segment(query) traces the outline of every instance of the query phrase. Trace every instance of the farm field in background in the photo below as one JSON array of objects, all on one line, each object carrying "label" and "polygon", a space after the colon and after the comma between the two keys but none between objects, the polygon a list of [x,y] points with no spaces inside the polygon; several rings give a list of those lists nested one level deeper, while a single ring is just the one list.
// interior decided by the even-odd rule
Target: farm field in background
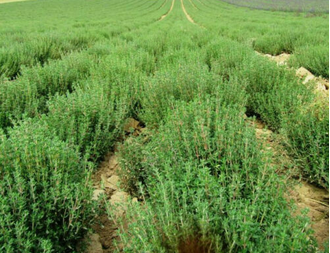
[{"label": "farm field in background", "polygon": [[33,0],[0,5],[0,252],[183,252],[328,252],[329,222],[329,37],[328,10],[323,1],[308,2],[257,0],[245,2],[249,8],[241,7],[243,1],[195,0]]},{"label": "farm field in background", "polygon": [[253,8],[258,9],[284,11],[304,12],[317,13],[329,13],[329,1],[325,0],[315,0],[311,1],[307,0],[222,0],[225,2],[240,6]]}]

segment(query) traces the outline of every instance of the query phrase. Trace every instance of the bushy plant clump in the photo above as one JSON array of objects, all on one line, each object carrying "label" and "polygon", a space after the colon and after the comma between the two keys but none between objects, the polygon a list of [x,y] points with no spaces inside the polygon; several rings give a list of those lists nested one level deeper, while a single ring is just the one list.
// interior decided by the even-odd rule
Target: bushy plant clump
[{"label": "bushy plant clump", "polygon": [[249,95],[248,108],[248,112],[257,115],[274,130],[279,130],[282,126],[283,119],[290,116],[304,104],[312,103],[312,89],[305,86],[299,82],[293,73],[283,68],[277,67],[276,64],[260,57],[254,56],[245,61],[244,67],[241,69],[240,74],[241,78],[246,80],[248,84],[246,90]]},{"label": "bushy plant clump", "polygon": [[329,126],[329,116],[328,112],[329,110],[328,106],[323,104],[324,105],[313,105],[310,107],[298,110],[289,118],[285,119],[283,130],[284,134],[288,139],[287,147],[290,152],[296,159],[297,164],[301,166],[304,176],[311,182],[313,182],[327,189],[329,185],[329,134],[328,130]]},{"label": "bushy plant clump", "polygon": [[22,115],[24,114],[29,117],[34,117],[40,113],[47,112],[46,104],[47,100],[56,94],[64,94],[73,91],[74,85],[81,80],[88,78],[90,74],[93,63],[92,57],[88,57],[83,54],[73,54],[59,61],[51,61],[47,64],[43,66],[38,66],[34,68],[22,68],[22,75],[14,81],[3,81],[0,86],[0,127],[4,128],[10,126],[10,121],[22,119]]},{"label": "bushy plant clump", "polygon": [[268,160],[267,155],[259,152],[260,147],[256,139],[254,129],[248,127],[243,118],[244,110],[238,105],[226,105],[224,93],[216,98],[209,97],[204,100],[195,100],[191,102],[178,102],[163,124],[150,140],[140,137],[122,148],[123,166],[123,183],[135,192],[138,188],[141,197],[146,201],[143,205],[132,205],[128,215],[135,217],[130,223],[128,229],[121,233],[122,240],[126,242],[125,252],[183,252],[192,247],[200,247],[209,252],[268,252],[272,251],[281,252],[293,250],[308,252],[313,250],[313,241],[306,239],[310,231],[305,232],[306,220],[296,224],[296,219],[292,218],[283,197],[283,187]]},{"label": "bushy plant clump", "polygon": [[[315,74],[317,76],[321,76],[328,79],[329,77],[329,68],[326,66],[329,66],[329,45],[328,47],[324,47],[324,45],[307,45],[309,46],[305,46],[299,47],[295,50],[294,55],[290,63],[291,65],[296,67],[298,68],[302,66],[303,66],[311,72]],[[329,44],[325,42],[324,42],[324,44]]]},{"label": "bushy plant clump", "polygon": [[317,97],[313,91],[314,87],[310,84],[304,85],[294,75],[294,74],[283,68],[279,68],[273,63],[261,58],[256,57],[247,62],[241,73],[242,77],[247,83],[246,91],[250,95],[247,104],[248,113],[259,117],[273,130],[282,132],[287,139],[288,144],[286,147],[298,164],[309,181],[318,183],[320,185],[327,187],[329,183],[328,170],[329,162],[328,155],[329,151],[328,142],[329,138],[328,133],[329,122],[328,107],[320,101],[315,104]]},{"label": "bushy plant clump", "polygon": [[122,87],[114,85],[113,87],[107,83],[94,82],[96,83],[86,84],[84,88],[79,88],[73,93],[62,96],[56,96],[48,102],[48,108],[49,112],[47,116],[43,118],[44,120],[60,139],[78,146],[80,151],[84,154],[88,154],[89,158],[95,161],[99,159],[106,152],[113,146],[115,140],[119,137],[122,132],[124,121],[128,114],[129,104],[127,87]]},{"label": "bushy plant clump", "polygon": [[82,159],[76,147],[61,141],[43,124],[28,121],[10,130],[8,139],[2,132],[0,142],[0,215],[0,251],[5,252],[69,252],[78,240],[82,237],[93,218],[96,206],[91,201],[92,194],[89,178],[91,166]]},{"label": "bushy plant clump", "polygon": [[30,67],[38,64],[42,65],[46,64],[49,60],[56,59],[61,59],[63,55],[68,53],[74,51],[80,50],[86,48],[95,40],[92,36],[88,36],[84,37],[80,35],[75,36],[70,38],[63,37],[57,38],[50,35],[46,36],[40,36],[29,41],[23,44],[13,45],[9,48],[0,48],[0,76],[4,76],[13,79],[17,77],[22,72],[22,66]]}]

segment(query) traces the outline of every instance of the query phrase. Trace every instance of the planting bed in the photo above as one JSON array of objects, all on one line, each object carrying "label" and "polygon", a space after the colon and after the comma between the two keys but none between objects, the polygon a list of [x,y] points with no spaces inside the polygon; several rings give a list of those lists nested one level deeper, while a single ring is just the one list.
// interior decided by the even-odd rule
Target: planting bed
[{"label": "planting bed", "polygon": [[[258,10],[240,7],[217,0],[94,0],[35,0],[0,5],[0,252],[180,252],[327,252],[329,228],[329,169],[329,39],[328,13],[317,14]],[[274,1],[256,1],[257,7],[274,6]],[[283,9],[279,1],[275,8]],[[323,9],[321,3],[314,6]]]}]

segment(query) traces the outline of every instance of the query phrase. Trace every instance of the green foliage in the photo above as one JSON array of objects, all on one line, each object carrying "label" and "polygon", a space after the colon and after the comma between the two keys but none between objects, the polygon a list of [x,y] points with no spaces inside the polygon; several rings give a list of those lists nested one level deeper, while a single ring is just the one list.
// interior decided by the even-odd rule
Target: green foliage
[{"label": "green foliage", "polygon": [[1,132],[0,149],[0,197],[0,251],[5,252],[67,252],[84,233],[93,216],[94,205],[91,200],[91,186],[89,182],[89,165],[82,160],[76,148],[61,141],[43,125],[38,123],[27,122],[9,131],[10,137],[6,138]]},{"label": "green foliage", "polygon": [[321,76],[328,79],[329,77],[329,47],[324,47],[324,45],[310,45],[306,46],[300,47],[295,50],[295,53],[292,60],[291,61],[291,65],[298,67],[303,66],[317,76]]},{"label": "green foliage", "polygon": [[15,45],[15,44],[9,48],[0,48],[0,76],[5,76],[12,79],[17,77],[22,72],[22,66],[30,67],[38,64],[43,65],[47,63],[50,59],[61,59],[63,54],[70,52],[74,50],[78,50],[83,48],[93,41],[93,38],[85,37],[80,35],[70,38],[60,38],[60,39],[47,35],[49,36],[42,36],[35,38],[23,44]]},{"label": "green foliage", "polygon": [[[126,119],[132,116],[146,126],[139,137],[128,137],[120,151],[122,162],[122,183],[131,194],[144,202],[129,205],[120,235],[125,252],[294,252],[316,252],[315,243],[305,217],[291,217],[292,210],[283,196],[286,187],[275,171],[280,168],[270,160],[273,155],[264,149],[245,115],[257,116],[286,140],[286,148],[302,169],[302,174],[310,180],[326,187],[328,183],[328,124],[327,107],[315,105],[316,98],[309,86],[301,83],[292,71],[278,66],[255,54],[254,50],[275,54],[293,52],[291,66],[304,66],[317,75],[328,76],[328,19],[328,15],[307,17],[291,13],[259,11],[235,7],[218,0],[194,0],[174,1],[174,9],[161,21],[160,17],[169,11],[173,1],[128,0],[124,1],[49,0],[45,1],[30,1],[1,5],[0,42],[0,252],[71,252],[93,220],[97,206],[91,200],[90,161],[97,163],[104,154],[114,148],[114,143],[124,139],[123,127]],[[182,3],[196,24],[190,24],[182,9]]]},{"label": "green foliage", "polygon": [[86,84],[85,88],[77,88],[75,92],[66,96],[56,96],[48,102],[48,107],[49,111],[48,116],[44,118],[49,126],[61,140],[77,145],[82,153],[88,155],[90,159],[97,160],[112,147],[115,140],[121,135],[123,127],[124,121],[128,112],[128,104],[126,94],[128,94],[125,87],[112,86],[106,83],[100,83],[96,82],[91,84]]},{"label": "green foliage", "polygon": [[154,77],[145,82],[139,100],[143,111],[139,114],[139,118],[144,122],[151,125],[158,125],[164,118],[169,108],[173,108],[173,104],[177,101],[180,100],[189,102],[197,96],[202,96],[213,93],[216,87],[216,83],[221,81],[216,79],[209,73],[207,68],[205,65],[190,63],[188,66],[180,65],[176,68],[172,67],[168,69],[156,72]]},{"label": "green foliage", "polygon": [[313,251],[313,242],[307,240],[306,236],[312,232],[301,233],[308,221],[304,220],[297,224],[286,207],[287,203],[283,198],[282,186],[278,177],[267,161],[267,155],[262,154],[253,129],[247,126],[243,119],[243,111],[237,106],[224,104],[225,96],[216,98],[178,103],[158,132],[151,136],[152,140],[146,141],[143,137],[133,140],[123,147],[121,152],[123,180],[134,193],[138,191],[146,201],[143,205],[132,205],[128,212],[132,220],[127,229],[120,234],[125,244],[125,252],[177,252],[194,247],[200,247],[213,252],[285,252],[293,249],[306,252]]},{"label": "green foliage", "polygon": [[228,79],[231,74],[234,75],[234,73],[241,69],[243,64],[244,60],[252,56],[253,52],[240,44],[226,38],[223,38],[215,40],[205,47],[206,53],[205,61],[209,68],[209,70],[218,75],[224,79]]},{"label": "green foliage", "polygon": [[[260,52],[275,55],[281,54],[282,52],[297,54],[297,64],[310,70],[313,74],[322,76],[328,79],[329,59],[329,39],[329,14],[313,15],[314,14],[305,15],[298,15],[294,13],[287,12],[255,10],[246,8],[241,8],[216,0],[207,0],[207,4],[197,0],[192,0],[193,4],[186,3],[186,9],[194,21],[221,37],[227,37]],[[262,1],[275,6],[280,5],[280,3],[267,1]],[[242,1],[244,6],[254,4],[250,1]],[[313,10],[321,6],[313,3]],[[302,7],[300,1],[298,7]],[[287,7],[288,3],[284,1]]]},{"label": "green foliage", "polygon": [[276,30],[271,32],[266,36],[264,36],[256,40],[254,44],[254,49],[259,52],[268,53],[274,55],[278,55],[282,53],[292,53],[294,50],[296,42],[301,36],[300,30],[299,32],[294,32],[286,30],[285,31],[281,30],[277,31]]},{"label": "green foliage", "polygon": [[241,75],[247,82],[247,86],[246,90],[249,95],[247,105],[248,114],[256,115],[262,119],[271,129],[282,132],[288,140],[287,148],[310,182],[315,182],[323,186],[327,187],[329,183],[328,167],[329,141],[328,130],[329,126],[328,107],[319,105],[320,101],[316,106],[314,101],[318,100],[312,90],[313,86],[304,85],[294,77],[294,74],[266,60],[255,56],[255,59],[250,59],[242,70]]},{"label": "green foliage", "polygon": [[84,55],[73,54],[60,61],[52,61],[48,64],[44,66],[38,66],[34,68],[22,68],[22,76],[13,81],[5,81],[0,86],[0,116],[1,114],[0,126],[4,128],[10,125],[10,120],[21,120],[23,113],[30,117],[34,117],[42,112],[46,112],[46,101],[55,94],[63,94],[74,89],[74,84],[80,80],[87,78],[90,73],[90,69],[93,62],[91,57],[87,57]]},{"label": "green foliage", "polygon": [[245,65],[240,74],[248,83],[246,90],[249,95],[247,109],[248,107],[248,113],[257,115],[274,130],[279,130],[282,126],[282,122],[285,117],[288,117],[304,104],[312,101],[311,89],[310,89],[298,82],[297,78],[294,75],[294,73],[288,71],[283,68],[277,67],[275,63],[270,62],[266,59],[265,59],[256,56],[246,61]]},{"label": "green foliage", "polygon": [[286,119],[284,124],[284,133],[288,139],[288,149],[296,159],[298,164],[300,165],[305,175],[311,183],[312,182],[316,183],[328,189],[329,183],[329,134],[328,130],[329,126],[329,110],[328,106],[314,105],[305,109],[297,110],[291,117]]}]

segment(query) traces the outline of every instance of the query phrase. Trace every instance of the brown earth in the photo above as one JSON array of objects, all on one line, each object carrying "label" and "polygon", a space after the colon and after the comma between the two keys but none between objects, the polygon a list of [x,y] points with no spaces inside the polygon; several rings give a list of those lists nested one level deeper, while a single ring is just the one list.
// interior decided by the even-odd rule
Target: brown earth
[{"label": "brown earth", "polygon": [[[121,190],[119,186],[120,182],[118,174],[120,167],[118,163],[118,157],[115,152],[110,152],[105,157],[94,174],[92,176],[93,185],[94,189],[93,196],[95,200],[99,198],[103,199],[110,208],[111,219],[109,219],[108,214],[105,212],[96,218],[96,223],[92,226],[93,232],[85,238],[85,242],[87,245],[86,253],[108,253],[113,252],[116,248],[115,242],[120,246],[120,241],[117,232],[119,225],[115,222],[125,214],[125,204],[129,198],[129,194]],[[126,122],[124,129],[127,135],[138,135],[142,129],[138,121],[137,121],[129,117]],[[137,198],[133,198],[132,201],[136,202]],[[116,153],[116,146],[115,151]]]},{"label": "brown earth", "polygon": [[[112,204],[120,204],[123,200],[115,197],[117,192],[122,193],[118,188],[118,177],[116,174],[119,168],[116,154],[110,153],[105,156],[103,163],[102,161],[94,175],[93,173],[92,179],[94,188],[93,199],[97,200],[96,199],[104,197],[105,201]],[[96,218],[96,223],[92,226],[93,234],[88,235],[85,239],[87,246],[86,253],[109,253],[115,250],[114,240],[118,240],[118,237],[116,233],[118,228],[114,221],[110,220],[105,210],[100,216]],[[118,207],[118,215],[123,214]]]},{"label": "brown earth", "polygon": [[318,242],[319,248],[323,249],[323,244],[329,240],[329,192],[325,189],[319,188],[309,183],[304,181],[300,181],[299,184],[295,185],[293,189],[289,189],[288,198],[294,200],[297,206],[297,210],[295,214],[300,214],[302,210],[306,209],[310,210],[307,215],[311,220],[312,224],[311,227],[315,232],[314,236]]},{"label": "brown earth", "polygon": [[208,242],[203,241],[197,236],[193,237],[190,237],[184,240],[183,240],[179,243],[178,250],[179,253],[207,253],[214,252],[214,250],[212,248],[212,242]]},{"label": "brown earth", "polygon": [[195,22],[190,16],[187,12],[183,3],[183,0],[181,0],[181,6],[184,13],[186,17],[191,23],[195,24]]},{"label": "brown earth", "polygon": [[172,3],[170,9],[167,13],[162,16],[161,17],[159,20],[160,21],[167,17],[171,12],[173,9],[175,0],[172,0]]},{"label": "brown earth", "polygon": [[270,60],[274,61],[279,65],[287,65],[287,61],[290,59],[291,55],[286,53],[283,53],[279,55],[275,56],[269,54],[265,54],[257,53],[259,54],[270,59]]}]

